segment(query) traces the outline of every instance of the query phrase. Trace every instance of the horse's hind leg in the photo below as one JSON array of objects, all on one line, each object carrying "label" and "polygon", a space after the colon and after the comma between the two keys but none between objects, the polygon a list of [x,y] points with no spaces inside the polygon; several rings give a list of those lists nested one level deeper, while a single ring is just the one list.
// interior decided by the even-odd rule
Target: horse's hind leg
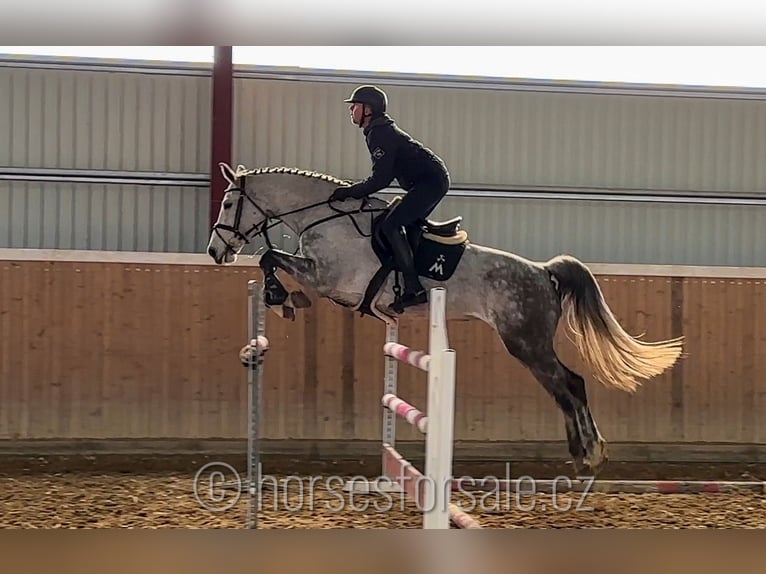
[{"label": "horse's hind leg", "polygon": [[[581,465],[587,465],[595,475],[607,459],[606,450],[606,444],[597,427],[589,408],[583,378],[565,366],[556,355],[554,350],[550,349],[546,354],[539,357],[537,361],[530,366],[531,371],[539,382],[555,396],[562,395],[568,398],[570,410],[565,412],[567,433],[570,449],[577,473],[582,469]],[[573,451],[577,448],[577,456]]]},{"label": "horse's hind leg", "polygon": [[576,472],[582,470],[583,465],[587,465],[595,474],[606,459],[603,439],[600,435],[588,407],[583,379],[561,363],[553,348],[552,343],[535,348],[518,344],[517,339],[511,336],[501,335],[504,345],[509,352],[523,363],[558,405],[564,416],[569,452],[572,457]]},{"label": "horse's hind leg", "polygon": [[567,387],[575,399],[575,420],[581,436],[586,456],[584,460],[595,472],[608,458],[606,446],[606,442],[599,431],[588,405],[588,400],[583,377],[573,371],[557,360],[566,373]]}]

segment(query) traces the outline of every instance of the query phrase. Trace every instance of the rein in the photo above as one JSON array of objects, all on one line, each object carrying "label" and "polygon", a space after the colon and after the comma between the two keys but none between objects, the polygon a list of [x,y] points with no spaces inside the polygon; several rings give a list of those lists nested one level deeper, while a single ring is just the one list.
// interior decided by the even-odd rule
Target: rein
[{"label": "rein", "polygon": [[[255,202],[247,192],[243,183],[244,176],[242,176],[239,186],[231,187],[228,191],[239,191],[234,222],[232,226],[221,223],[215,223],[210,231],[215,233],[226,246],[227,250],[233,253],[236,252],[222,236],[219,230],[228,231],[248,245],[252,240],[262,234],[269,249],[275,249],[268,233],[269,229],[279,224],[283,217],[325,205],[335,212],[334,214],[320,219],[311,223],[301,232],[301,236],[308,230],[321,224],[347,215],[359,234],[363,237],[371,237],[361,230],[356,220],[353,216],[360,213],[370,213],[370,229],[374,221],[373,213],[382,212],[386,208],[372,209],[364,209],[369,204],[366,197],[358,209],[351,211],[345,211],[338,209],[332,205],[329,199],[318,202],[276,215],[270,216],[261,208]],[[244,205],[244,199],[248,200],[252,205],[264,218],[261,222],[252,225],[246,232],[242,233],[239,229]]]}]

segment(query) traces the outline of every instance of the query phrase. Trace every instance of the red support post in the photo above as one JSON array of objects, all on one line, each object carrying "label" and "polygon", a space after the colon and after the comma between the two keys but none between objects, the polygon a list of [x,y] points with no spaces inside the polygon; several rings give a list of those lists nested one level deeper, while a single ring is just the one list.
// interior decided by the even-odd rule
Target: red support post
[{"label": "red support post", "polygon": [[218,215],[222,199],[227,183],[221,174],[218,166],[218,162],[232,163],[232,137],[233,123],[232,119],[233,97],[233,79],[232,46],[215,46],[214,63],[212,72],[211,155],[210,194],[210,227],[214,224]]}]

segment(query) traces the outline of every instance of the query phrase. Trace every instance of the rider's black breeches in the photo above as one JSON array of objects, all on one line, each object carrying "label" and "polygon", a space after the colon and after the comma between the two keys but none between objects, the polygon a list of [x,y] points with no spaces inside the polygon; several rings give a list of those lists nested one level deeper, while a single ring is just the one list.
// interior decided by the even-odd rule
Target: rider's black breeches
[{"label": "rider's black breeches", "polygon": [[420,183],[413,187],[403,198],[399,204],[395,207],[382,224],[381,231],[387,236],[400,232],[402,227],[406,227],[427,218],[446,194],[449,187],[449,181],[436,181]]}]

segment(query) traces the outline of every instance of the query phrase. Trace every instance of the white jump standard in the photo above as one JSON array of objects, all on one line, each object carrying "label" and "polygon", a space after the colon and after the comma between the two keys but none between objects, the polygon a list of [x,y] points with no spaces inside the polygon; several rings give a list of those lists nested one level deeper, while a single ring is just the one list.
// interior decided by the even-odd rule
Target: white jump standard
[{"label": "white jump standard", "polygon": [[[383,349],[386,356],[385,386],[381,404],[385,407],[383,414],[382,475],[396,484],[424,510],[423,529],[449,529],[451,521],[461,528],[481,528],[479,523],[451,502],[455,394],[456,352],[449,348],[446,325],[446,289],[438,287],[431,290],[429,304],[429,353],[411,349],[397,342],[398,334],[397,327],[391,324],[387,329],[386,342]],[[427,413],[422,412],[397,396],[397,362],[403,362],[428,373]],[[395,425],[397,415],[426,435],[425,473],[422,473],[400,455],[395,447]]]}]

